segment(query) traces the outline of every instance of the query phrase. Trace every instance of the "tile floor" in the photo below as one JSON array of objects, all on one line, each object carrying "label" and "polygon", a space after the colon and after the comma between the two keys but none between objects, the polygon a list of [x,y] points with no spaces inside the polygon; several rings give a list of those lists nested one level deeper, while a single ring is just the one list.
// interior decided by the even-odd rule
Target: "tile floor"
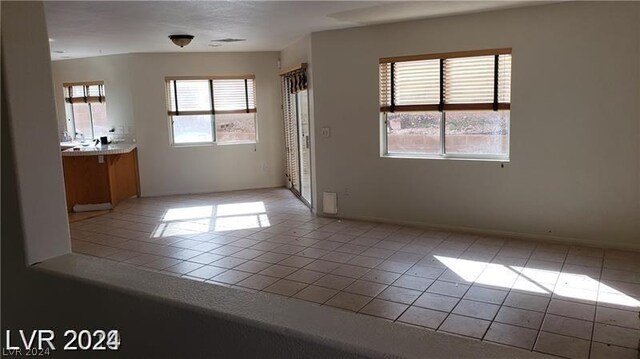
[{"label": "tile floor", "polygon": [[637,358],[640,335],[640,253],[435,231],[385,224],[339,220],[316,217],[285,188],[236,192],[134,199],[121,204],[112,213],[71,224],[73,251],[200,281],[252,291],[263,291],[420,327],[569,358]]}]

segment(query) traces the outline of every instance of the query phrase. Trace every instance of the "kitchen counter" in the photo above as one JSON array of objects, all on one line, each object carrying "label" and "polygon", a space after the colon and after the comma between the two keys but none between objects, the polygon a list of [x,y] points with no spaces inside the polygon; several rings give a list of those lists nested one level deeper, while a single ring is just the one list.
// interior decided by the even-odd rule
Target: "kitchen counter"
[{"label": "kitchen counter", "polygon": [[92,145],[86,146],[78,145],[72,148],[66,149],[62,151],[62,157],[73,156],[87,156],[106,155],[123,154],[128,153],[132,151],[136,148],[136,144],[124,143],[113,143],[115,144],[103,145]]},{"label": "kitchen counter", "polygon": [[[120,143],[101,146],[77,146],[62,151],[62,158],[68,211],[74,211],[77,205],[98,205],[110,204],[111,208],[115,207],[119,202],[135,196],[140,196],[136,144]],[[61,147],[72,145],[78,145],[74,143],[61,143]],[[81,206],[75,211],[82,210]]]}]

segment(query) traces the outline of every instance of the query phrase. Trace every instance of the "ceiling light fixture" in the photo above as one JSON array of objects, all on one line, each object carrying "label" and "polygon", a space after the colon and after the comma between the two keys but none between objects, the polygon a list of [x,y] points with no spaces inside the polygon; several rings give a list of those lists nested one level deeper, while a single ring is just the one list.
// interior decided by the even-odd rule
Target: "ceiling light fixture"
[{"label": "ceiling light fixture", "polygon": [[182,47],[186,46],[191,42],[194,37],[193,35],[177,34],[179,35],[170,35],[169,38],[174,44],[182,48]]}]

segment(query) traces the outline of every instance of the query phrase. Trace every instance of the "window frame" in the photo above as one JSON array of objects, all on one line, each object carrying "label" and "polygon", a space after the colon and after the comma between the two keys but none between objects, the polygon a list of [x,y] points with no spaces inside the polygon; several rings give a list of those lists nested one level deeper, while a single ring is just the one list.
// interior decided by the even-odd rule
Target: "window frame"
[{"label": "window frame", "polygon": [[[86,81],[84,82],[63,83],[63,94],[65,106],[65,113],[66,117],[70,117],[73,128],[71,136],[73,140],[77,140],[76,133],[77,135],[77,125],[73,107],[75,102],[88,105],[89,119],[91,130],[91,136],[89,139],[84,133],[83,136],[85,140],[96,140],[95,132],[94,115],[91,103],[96,102],[105,103],[106,107],[106,98],[104,81]],[[71,88],[83,86],[85,92],[84,101],[74,101],[78,97],[74,97]],[[99,86],[99,96],[88,96],[89,92],[87,88],[93,86]],[[67,131],[69,131],[68,124],[67,125]]]},{"label": "window frame", "polygon": [[212,141],[192,142],[176,143],[175,140],[174,124],[174,120],[172,115],[168,115],[169,137],[170,142],[169,144],[173,147],[193,147],[212,146],[218,144],[216,141],[214,115],[208,115],[211,116],[212,136]]},{"label": "window frame", "polygon": [[[167,104],[167,109],[169,140],[169,146],[178,148],[187,147],[197,147],[237,145],[256,145],[259,141],[257,101],[257,86],[254,74],[248,75],[233,75],[211,76],[169,76],[165,77],[165,88]],[[249,94],[247,91],[245,99],[247,106],[247,113],[252,113],[255,132],[255,140],[222,141],[218,141],[216,122],[215,100],[213,97],[213,80],[239,80],[252,81],[253,101],[253,108],[249,108]],[[194,80],[209,81],[209,95],[211,99],[211,110],[207,111],[173,111],[171,107],[172,104],[170,88],[172,81],[190,81]],[[174,116],[180,116],[182,115],[207,115],[212,117],[210,123],[211,127],[212,141],[175,143]],[[245,113],[244,111],[240,112],[236,112],[218,111],[217,115],[237,113]]]},{"label": "window frame", "polygon": [[[509,118],[507,125],[507,145],[505,154],[446,153],[446,121],[447,113],[452,111],[461,110],[466,104],[459,106],[455,104],[444,105],[441,93],[441,102],[438,109],[425,109],[415,112],[422,112],[437,111],[441,113],[440,124],[440,153],[397,153],[389,152],[388,114],[392,113],[387,106],[383,105],[383,98],[379,97],[380,107],[379,117],[380,135],[380,157],[387,158],[422,159],[457,160],[486,161],[510,162],[511,131],[511,112],[510,99],[507,105],[495,102],[492,109],[469,109],[463,111],[472,112],[499,111],[509,111]],[[401,62],[427,60],[442,60],[457,58],[468,58],[482,56],[513,55],[511,48],[494,49],[445,53],[380,58],[379,65]],[[379,66],[379,96],[381,96],[383,83],[382,74]],[[393,112],[404,113],[411,113],[415,111],[401,109]],[[410,105],[409,107],[433,107],[433,105]],[[509,74],[509,92],[511,92],[511,74]],[[496,68],[494,82],[498,81],[498,73]],[[394,71],[392,66],[389,71]],[[441,89],[443,84],[441,79]],[[498,97],[497,91],[495,97]],[[391,83],[393,87],[393,79]]]},{"label": "window frame", "polygon": [[[442,111],[440,126],[440,151],[438,154],[414,153],[390,153],[388,149],[388,125],[387,116],[388,112],[380,113],[381,147],[380,157],[387,158],[427,159],[478,160],[505,162],[510,162],[510,146],[511,120],[509,119],[507,126],[508,133],[507,140],[507,150],[505,155],[499,154],[479,154],[447,153],[445,148],[446,144],[446,111]],[[478,112],[491,111],[489,110],[478,110]],[[412,113],[403,111],[402,113]],[[499,110],[502,111],[511,111],[509,110]]]}]

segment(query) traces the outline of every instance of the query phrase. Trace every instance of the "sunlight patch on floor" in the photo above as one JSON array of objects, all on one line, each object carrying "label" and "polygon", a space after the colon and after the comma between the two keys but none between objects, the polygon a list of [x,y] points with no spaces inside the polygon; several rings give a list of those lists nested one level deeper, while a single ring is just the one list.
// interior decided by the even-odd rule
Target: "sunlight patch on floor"
[{"label": "sunlight patch on floor", "polygon": [[435,258],[459,276],[461,281],[508,289],[514,289],[536,293],[551,293],[563,297],[587,301],[607,303],[630,307],[640,307],[640,302],[622,292],[584,274],[567,273],[558,271],[507,265],[462,259],[436,255]]},{"label": "sunlight patch on floor", "polygon": [[271,225],[268,217],[266,213],[264,202],[260,201],[255,202],[235,203],[227,204],[173,208],[167,210],[162,218],[163,223],[157,225],[150,238],[157,238],[175,236],[187,236],[211,232],[222,232],[246,229],[263,228]]},{"label": "sunlight patch on floor", "polygon": [[213,214],[214,206],[208,205],[210,206],[203,206],[180,208],[176,208],[168,209],[165,214],[162,220],[166,222],[168,221],[189,220],[205,218],[208,218],[214,215]]}]

